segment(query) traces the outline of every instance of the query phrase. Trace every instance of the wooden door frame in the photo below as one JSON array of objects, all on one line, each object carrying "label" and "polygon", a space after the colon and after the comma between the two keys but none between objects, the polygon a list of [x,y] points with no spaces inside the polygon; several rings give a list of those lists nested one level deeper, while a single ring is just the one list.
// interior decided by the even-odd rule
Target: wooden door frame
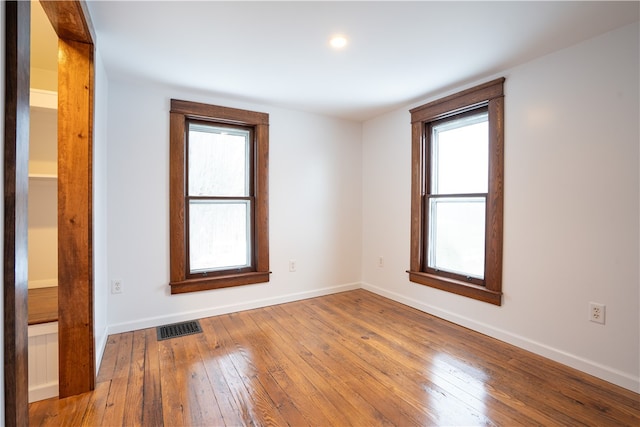
[{"label": "wooden door frame", "polygon": [[5,426],[17,426],[28,425],[28,368],[27,339],[28,315],[27,308],[28,268],[27,263],[28,173],[29,123],[30,9],[30,3],[23,1],[5,1],[5,71],[4,176],[4,267],[3,275],[4,333],[4,368]]},{"label": "wooden door frame", "polygon": [[59,39],[58,48],[58,291],[59,308],[58,313],[59,341],[59,396],[62,398],[93,390],[95,383],[95,351],[93,321],[93,247],[92,174],[94,91],[94,41],[93,28],[84,1],[40,1]]},{"label": "wooden door frame", "polygon": [[[85,1],[40,1],[59,38],[58,131],[59,159],[58,183],[59,275],[59,336],[60,398],[93,390],[95,383],[95,352],[93,324],[93,255],[92,181],[94,74],[93,61],[95,36]],[[4,248],[5,426],[28,425],[27,276],[27,226],[30,51],[30,1],[6,1],[5,19],[6,23],[4,190],[5,197]]]}]

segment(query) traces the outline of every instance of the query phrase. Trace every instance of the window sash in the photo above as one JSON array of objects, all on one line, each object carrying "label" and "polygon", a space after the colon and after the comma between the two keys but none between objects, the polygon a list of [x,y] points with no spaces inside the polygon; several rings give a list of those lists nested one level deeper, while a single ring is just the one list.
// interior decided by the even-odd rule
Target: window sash
[{"label": "window sash", "polygon": [[[253,180],[253,132],[252,128],[232,126],[193,120],[187,122],[188,129],[186,137],[187,151],[186,165],[187,195],[192,196],[227,197],[237,197],[252,196],[254,191]],[[202,135],[212,135],[209,140],[204,141]],[[244,146],[238,149],[237,145],[241,140]],[[230,146],[225,149],[221,149],[223,144]]]},{"label": "window sash", "polygon": [[[486,231],[486,205],[489,183],[489,135],[488,128],[489,116],[487,106],[480,105],[466,111],[428,122],[424,125],[425,157],[426,170],[423,178],[425,187],[425,203],[423,207],[423,247],[422,271],[484,286],[484,270]],[[481,203],[484,209],[462,220],[460,210],[452,208],[463,203]],[[438,207],[442,208],[442,214],[438,216]],[[444,208],[450,212],[444,216]],[[469,233],[465,239],[463,232]],[[458,217],[458,223],[453,219]]]},{"label": "window sash", "polygon": [[[481,194],[426,196],[424,210],[426,214],[424,228],[426,235],[424,239],[425,245],[424,252],[425,256],[424,265],[424,270],[433,274],[443,274],[449,277],[480,285],[484,283],[484,273],[486,233],[486,207],[487,193]],[[466,212],[459,209],[464,203],[468,206]],[[446,208],[450,209],[446,216],[440,212]]]},{"label": "window sash", "polygon": [[[185,253],[186,277],[193,278],[220,275],[230,272],[252,271],[254,264],[254,224],[255,212],[253,200],[253,132],[251,128],[198,120],[187,120],[186,149],[186,174],[185,221],[186,249]],[[207,205],[210,207],[228,205],[244,206],[244,214],[238,218],[231,218],[227,215],[226,225],[204,224],[202,220],[202,208]],[[235,247],[228,246],[232,227],[235,232],[244,232],[244,239],[235,239]],[[209,239],[203,238],[202,233],[209,234]],[[203,139],[203,135],[210,134],[211,138]],[[230,184],[226,186],[217,185],[219,182]],[[243,145],[239,150],[237,145],[240,141]],[[212,253],[203,253],[206,249]],[[193,168],[201,168],[200,172]]]},{"label": "window sash", "polygon": [[[488,189],[488,177],[489,155],[488,114],[487,107],[482,107],[466,113],[430,123],[425,131],[429,137],[428,163],[430,172],[426,178],[430,184],[426,187],[429,194],[486,193]],[[451,135],[458,133],[457,138]]]},{"label": "window sash", "polygon": [[[186,223],[188,240],[186,257],[187,259],[188,277],[199,277],[224,273],[230,270],[237,271],[250,271],[254,266],[253,245],[254,211],[254,203],[253,198],[221,198],[189,197],[186,204],[187,210],[187,219]],[[241,216],[236,212],[222,224],[215,224],[215,219],[209,222],[203,221],[203,212],[195,213],[205,207],[214,208],[205,213],[210,215],[215,208],[231,207],[241,207],[244,212]],[[224,218],[225,211],[216,213]],[[226,212],[227,216],[232,212]]]}]

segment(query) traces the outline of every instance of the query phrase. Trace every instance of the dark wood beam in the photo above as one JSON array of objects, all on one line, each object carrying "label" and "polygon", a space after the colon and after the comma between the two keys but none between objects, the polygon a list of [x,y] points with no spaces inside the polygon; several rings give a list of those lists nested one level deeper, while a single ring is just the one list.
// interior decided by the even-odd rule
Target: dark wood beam
[{"label": "dark wood beam", "polygon": [[28,281],[27,249],[29,125],[30,45],[30,1],[6,1],[5,6],[5,112],[4,135],[4,270],[3,275],[4,295],[4,360],[5,426],[28,426],[28,347],[27,328],[28,316],[27,303]]},{"label": "dark wood beam", "polygon": [[66,40],[89,44],[93,44],[95,40],[95,33],[85,1],[73,1],[40,1],[43,8],[59,38]]}]

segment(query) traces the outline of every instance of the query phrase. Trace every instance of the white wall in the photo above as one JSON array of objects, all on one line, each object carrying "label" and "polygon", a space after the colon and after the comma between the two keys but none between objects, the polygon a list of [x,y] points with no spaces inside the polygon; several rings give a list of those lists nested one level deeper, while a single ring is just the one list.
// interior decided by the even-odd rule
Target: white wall
[{"label": "white wall", "polygon": [[[359,286],[360,276],[362,171],[361,124],[261,105],[242,103],[200,93],[139,81],[126,82],[110,80],[108,118],[108,271],[110,280],[121,279],[123,284],[123,294],[109,294],[108,313],[109,333],[118,332],[324,294]],[[178,295],[169,295],[169,108],[171,97],[270,113],[269,193],[270,209],[270,262],[272,274],[270,283]],[[297,273],[288,272],[288,259],[297,260]]]},{"label": "white wall", "polygon": [[95,88],[93,166],[93,254],[94,270],[93,274],[94,284],[94,334],[96,365],[96,372],[100,365],[107,338],[107,307],[109,283],[108,278],[107,244],[108,240],[107,225],[107,131],[108,105],[108,85],[106,72],[100,55],[97,51],[94,57]]},{"label": "white wall", "polygon": [[[498,307],[409,282],[405,271],[409,266],[411,136],[408,109],[450,93],[443,93],[363,124],[363,275],[364,287],[415,307],[575,367],[635,391],[640,391],[639,228],[639,36],[637,23],[482,80],[505,76],[505,197],[503,306]],[[587,321],[589,301],[606,304],[606,326]],[[385,256],[384,268],[377,267],[378,256]]]}]

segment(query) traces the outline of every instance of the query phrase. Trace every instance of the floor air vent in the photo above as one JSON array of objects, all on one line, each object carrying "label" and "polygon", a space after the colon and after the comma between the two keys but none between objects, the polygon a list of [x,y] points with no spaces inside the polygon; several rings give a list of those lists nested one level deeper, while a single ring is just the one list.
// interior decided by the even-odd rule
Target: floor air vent
[{"label": "floor air vent", "polygon": [[195,321],[190,321],[167,325],[157,327],[157,340],[159,341],[182,336],[200,333],[202,332],[201,326],[197,320]]}]

